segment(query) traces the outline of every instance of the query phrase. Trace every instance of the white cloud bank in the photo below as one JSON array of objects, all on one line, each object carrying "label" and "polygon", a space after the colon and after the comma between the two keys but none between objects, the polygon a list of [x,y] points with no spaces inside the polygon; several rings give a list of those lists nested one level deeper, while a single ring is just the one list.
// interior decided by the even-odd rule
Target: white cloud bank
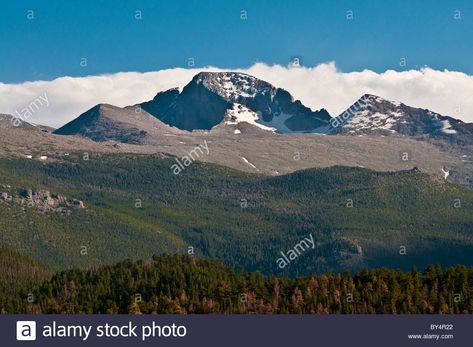
[{"label": "white cloud bank", "polygon": [[[400,101],[410,106],[426,108],[439,113],[461,119],[466,122],[473,122],[473,76],[458,72],[433,70],[429,68],[399,72],[389,70],[383,73],[378,73],[368,70],[347,73],[338,71],[334,63],[321,64],[315,67],[290,68],[277,65],[271,66],[258,63],[249,68],[232,70],[250,74],[287,90],[304,104],[313,109],[326,108],[332,116],[337,116],[365,93],[372,93],[390,100]],[[177,68],[144,73],[128,72],[86,77],[64,77],[49,81],[39,81],[16,84],[0,84],[0,113],[14,114],[19,113],[33,101],[41,96],[47,95],[49,106],[44,105],[32,114],[28,121],[33,123],[59,127],[99,103],[107,103],[123,107],[152,99],[157,92],[172,88],[185,86],[195,74],[201,71],[228,71],[211,67],[202,69],[187,69]]]}]

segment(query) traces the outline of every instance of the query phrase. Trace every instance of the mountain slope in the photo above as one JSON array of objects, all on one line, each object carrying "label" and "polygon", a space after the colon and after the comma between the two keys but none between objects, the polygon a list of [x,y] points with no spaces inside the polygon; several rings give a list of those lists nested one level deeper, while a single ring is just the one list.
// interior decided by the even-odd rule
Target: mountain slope
[{"label": "mountain slope", "polygon": [[349,134],[358,135],[362,134],[391,136],[394,135],[400,135],[412,137],[420,139],[431,139],[444,140],[448,142],[454,142],[461,145],[469,145],[473,144],[473,124],[468,123],[424,109],[411,107],[399,102],[388,101],[376,95],[365,94],[345,111],[331,122],[335,132],[341,134]]},{"label": "mountain slope", "polygon": [[[133,155],[100,155],[83,162],[81,154],[71,155],[62,161],[45,164],[29,160],[0,160],[0,180],[14,189],[42,189],[83,201],[86,208],[77,210],[66,216],[55,213],[42,213],[34,208],[25,209],[13,202],[0,202],[0,243],[14,246],[41,263],[55,269],[103,264],[126,258],[148,258],[155,254],[188,252],[222,260],[233,267],[279,275],[291,275],[340,271],[382,266],[409,269],[414,265],[420,268],[436,262],[446,266],[458,263],[471,264],[473,247],[473,192],[442,180],[434,179],[415,170],[387,173],[379,173],[364,169],[339,167],[306,170],[288,175],[275,177],[248,174],[214,165],[195,162],[178,175],[174,175],[171,168],[175,160]],[[278,267],[277,258],[310,235],[315,239],[315,247],[283,269]],[[406,255],[398,253],[402,246],[408,247]],[[80,254],[84,246],[88,255]],[[461,206],[455,206],[458,198]]]},{"label": "mountain slope", "polygon": [[25,305],[27,298],[22,297],[36,289],[42,283],[50,279],[52,275],[49,271],[32,261],[28,257],[10,249],[0,245],[0,313],[19,313]]},{"label": "mountain slope", "polygon": [[326,110],[313,111],[306,107],[299,101],[294,101],[291,95],[286,91],[247,74],[232,72],[201,72],[195,76],[189,84],[184,87],[181,93],[175,88],[158,94],[153,100],[140,104],[142,108],[164,122],[181,129],[190,130],[202,129],[207,130],[223,122],[236,123],[247,121],[255,125],[266,129],[283,133],[290,132],[312,132],[319,128],[327,126],[328,122],[331,118]]},{"label": "mountain slope", "polygon": [[27,122],[25,122],[21,120],[17,117],[7,114],[0,114],[0,128],[6,128],[19,127],[23,128],[32,129],[34,128],[34,126]]},{"label": "mountain slope", "polygon": [[46,126],[33,124],[25,121],[15,116],[7,114],[0,114],[0,129],[19,129],[34,130],[46,132],[52,132],[54,129],[50,127]]},{"label": "mountain slope", "polygon": [[157,136],[161,136],[165,134],[172,134],[179,133],[178,129],[174,129],[161,122],[146,112],[138,108],[120,108],[112,105],[104,104],[99,104],[82,114],[77,118],[55,131],[54,134],[65,135],[80,135],[91,139],[98,142],[112,140],[130,144],[140,144],[148,142],[153,135]]}]

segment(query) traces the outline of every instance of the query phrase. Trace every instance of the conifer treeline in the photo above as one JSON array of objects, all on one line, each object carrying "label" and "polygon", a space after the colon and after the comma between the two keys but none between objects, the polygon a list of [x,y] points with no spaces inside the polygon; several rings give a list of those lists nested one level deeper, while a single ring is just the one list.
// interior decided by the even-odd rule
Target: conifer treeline
[{"label": "conifer treeline", "polygon": [[151,261],[136,261],[126,260],[113,265],[85,270],[69,270],[57,274],[33,288],[27,281],[17,296],[1,294],[0,305],[3,313],[145,313],[251,313],[264,314],[301,313],[308,314],[393,313],[398,314],[413,313],[473,313],[473,267],[455,266],[443,270],[438,266],[429,266],[422,274],[414,269],[408,272],[385,269],[367,270],[352,274],[328,274],[291,279],[287,278],[266,277],[258,273],[248,273],[231,269],[219,261],[200,259],[188,256],[157,256]]}]

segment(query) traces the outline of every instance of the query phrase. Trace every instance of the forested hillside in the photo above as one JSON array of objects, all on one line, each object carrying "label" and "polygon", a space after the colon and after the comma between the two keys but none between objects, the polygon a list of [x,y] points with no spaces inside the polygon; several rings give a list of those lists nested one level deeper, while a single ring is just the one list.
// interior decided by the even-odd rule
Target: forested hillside
[{"label": "forested hillside", "polygon": [[[413,269],[409,272],[384,269],[366,270],[352,274],[330,274],[302,277],[294,279],[269,277],[256,273],[237,272],[220,261],[197,259],[193,256],[158,256],[151,261],[137,261],[126,260],[113,265],[85,270],[69,270],[58,274],[33,289],[27,286],[18,295],[19,300],[8,296],[1,301],[3,312],[54,313],[246,313],[269,314],[276,313],[302,313],[306,314],[349,313],[473,313],[473,267],[457,266],[443,270],[438,266],[429,266],[422,274]],[[28,302],[28,292],[35,300]]]},{"label": "forested hillside", "polygon": [[[35,206],[23,206],[7,200],[0,202],[0,243],[22,252],[49,269],[60,270],[75,267],[83,268],[116,262],[126,258],[145,259],[155,254],[191,254],[222,260],[231,267],[281,276],[292,276],[380,267],[409,269],[413,266],[420,268],[437,263],[446,266],[457,264],[473,265],[473,192],[447,182],[433,179],[417,170],[383,173],[357,168],[337,167],[307,170],[276,177],[248,174],[215,165],[195,162],[178,175],[174,175],[171,168],[175,159],[132,155],[91,155],[85,160],[83,154],[71,154],[60,161],[44,163],[26,159],[0,159],[0,189],[13,196],[27,190],[47,190],[53,195],[82,201],[85,207],[64,213],[39,211]],[[309,236],[314,238],[314,245],[282,270],[276,262],[281,255]]]},{"label": "forested hillside", "polygon": [[[25,304],[33,301],[33,297],[29,296],[32,291],[45,281],[49,280],[53,274],[21,254],[8,248],[0,247],[0,313],[12,312],[15,312],[17,307],[24,307]],[[14,311],[11,309],[15,307]]]}]

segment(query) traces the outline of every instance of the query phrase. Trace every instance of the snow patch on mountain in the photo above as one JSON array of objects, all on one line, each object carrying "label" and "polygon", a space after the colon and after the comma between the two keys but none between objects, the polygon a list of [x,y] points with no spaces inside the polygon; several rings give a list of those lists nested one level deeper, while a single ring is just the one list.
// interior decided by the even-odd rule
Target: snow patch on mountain
[{"label": "snow patch on mountain", "polygon": [[[267,131],[282,133],[298,133],[298,131],[293,131],[286,125],[286,121],[294,115],[283,113],[276,113],[271,121],[265,122],[261,116],[260,112],[255,112],[251,110],[245,106],[234,102],[232,109],[227,110],[225,117],[224,123],[228,125],[236,125],[240,123],[245,122]],[[328,129],[327,127],[318,132],[324,133],[328,133]]]},{"label": "snow patch on mountain", "polygon": [[385,130],[394,131],[393,128],[397,121],[402,117],[402,113],[398,112],[390,112],[386,114],[384,113],[376,112],[371,114],[369,110],[364,110],[354,113],[353,115],[345,124],[346,129],[351,132],[355,132],[366,129],[373,130]]},{"label": "snow patch on mountain", "polygon": [[245,157],[241,157],[243,161],[251,167],[258,171],[260,170],[255,166],[255,165],[248,161]]},{"label": "snow patch on mountain", "polygon": [[457,132],[456,130],[452,129],[452,127],[449,121],[447,120],[442,120],[441,123],[442,126],[441,131],[446,134],[456,134]]},{"label": "snow patch on mountain", "polygon": [[279,113],[281,114],[276,114],[270,122],[266,122],[262,121],[262,124],[264,124],[275,129],[280,133],[296,133],[297,131],[292,130],[286,125],[286,121],[293,116],[293,115],[285,113]]},{"label": "snow patch on mountain", "polygon": [[259,115],[259,114],[238,103],[234,103],[232,109],[227,110],[225,118],[225,124],[231,125],[235,125],[244,122],[254,125],[264,130],[275,132],[277,129],[273,127],[264,125],[262,120]]}]

